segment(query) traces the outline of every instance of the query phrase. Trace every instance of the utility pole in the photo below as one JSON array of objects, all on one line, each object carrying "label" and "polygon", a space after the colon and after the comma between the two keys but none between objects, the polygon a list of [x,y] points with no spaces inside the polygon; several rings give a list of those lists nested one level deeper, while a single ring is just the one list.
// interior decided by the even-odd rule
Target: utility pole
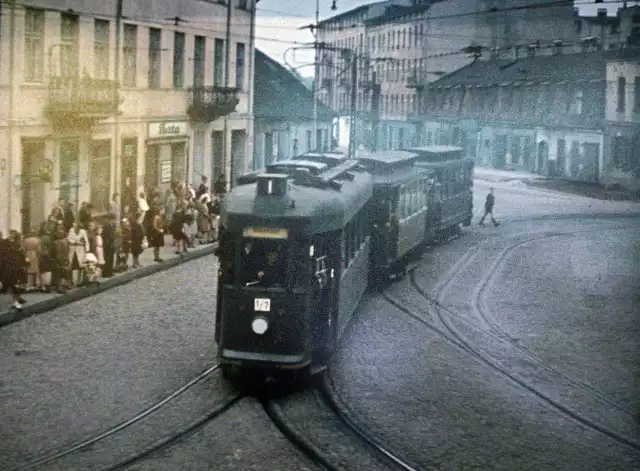
[{"label": "utility pole", "polygon": [[355,158],[356,134],[356,122],[357,100],[357,91],[358,87],[357,76],[357,66],[358,64],[356,52],[351,52],[351,98],[350,123],[349,146],[348,154],[350,158]]},{"label": "utility pole", "polygon": [[[223,142],[224,147],[223,154],[223,169],[226,173],[226,163],[229,162],[229,175],[227,175],[229,190],[233,189],[234,183],[234,162],[233,149],[231,149],[231,154],[230,159],[227,159],[230,144],[228,136],[229,131],[228,122],[228,116],[224,115]],[[230,63],[231,49],[230,32],[232,9],[232,1],[227,1],[227,12],[225,48],[225,72],[224,85],[227,90],[229,88],[230,78]]]},{"label": "utility pole", "polygon": [[372,73],[371,89],[372,93],[371,97],[372,137],[372,150],[377,152],[378,148],[380,113],[381,84],[377,83],[377,73],[374,69]]},{"label": "utility pole", "polygon": [[12,0],[11,3],[9,21],[9,104],[8,115],[8,150],[6,170],[8,179],[8,184],[7,227],[7,231],[12,229],[13,198],[15,190],[13,187],[13,140],[14,108],[16,80],[15,75],[15,46],[16,28],[15,24],[16,10],[16,1]]},{"label": "utility pole", "polygon": [[[122,190],[122,183],[121,179],[122,167],[122,147],[119,141],[119,111],[118,107],[114,116],[114,156],[115,160],[114,171],[114,190],[112,193],[119,193],[120,200],[118,203],[122,209],[124,206],[124,196]],[[123,9],[123,0],[117,0],[115,23],[116,28],[115,63],[115,73],[116,99],[119,100],[121,76],[121,37]],[[121,221],[117,221],[118,226]]]},{"label": "utility pole", "polygon": [[318,49],[319,19],[319,0],[316,0],[315,23],[314,48],[314,79],[312,83],[313,113],[313,138],[316,142],[316,151],[320,151],[318,143],[317,130],[318,132],[317,99],[318,99],[316,95],[319,87],[317,83],[319,79],[319,64],[318,62],[319,58]]}]

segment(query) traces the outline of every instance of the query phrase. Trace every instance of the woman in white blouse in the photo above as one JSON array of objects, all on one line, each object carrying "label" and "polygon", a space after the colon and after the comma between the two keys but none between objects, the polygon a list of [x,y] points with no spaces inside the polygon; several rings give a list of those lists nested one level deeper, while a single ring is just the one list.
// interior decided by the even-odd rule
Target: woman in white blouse
[{"label": "woman in white blouse", "polygon": [[80,228],[77,222],[74,222],[73,225],[68,234],[67,239],[69,243],[69,259],[71,274],[71,279],[74,286],[76,286],[79,280],[79,272],[82,268],[84,261],[85,255],[89,250],[89,241],[88,236],[85,230]]}]

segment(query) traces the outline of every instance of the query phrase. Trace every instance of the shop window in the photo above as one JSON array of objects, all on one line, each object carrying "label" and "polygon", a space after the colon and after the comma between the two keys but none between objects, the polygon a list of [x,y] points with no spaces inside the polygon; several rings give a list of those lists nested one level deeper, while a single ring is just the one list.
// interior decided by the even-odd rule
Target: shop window
[{"label": "shop window", "polygon": [[621,113],[625,111],[626,107],[626,77],[619,77],[617,83],[617,112]]}]

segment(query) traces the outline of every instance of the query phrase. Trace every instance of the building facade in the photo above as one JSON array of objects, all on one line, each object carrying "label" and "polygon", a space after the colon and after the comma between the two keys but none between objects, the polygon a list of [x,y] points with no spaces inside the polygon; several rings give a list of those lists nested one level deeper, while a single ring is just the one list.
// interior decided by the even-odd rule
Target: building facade
[{"label": "building facade", "polygon": [[92,202],[96,214],[105,212],[114,193],[120,194],[125,205],[140,192],[153,186],[167,191],[172,181],[199,182],[201,174],[212,178],[241,173],[250,165],[252,152],[252,123],[255,0],[231,0],[231,5],[221,2],[151,0],[123,1],[118,73],[116,69],[117,0],[103,2],[27,0],[13,6],[4,2],[0,22],[0,102],[9,104],[0,108],[0,180],[3,196],[0,206],[0,231],[27,230],[43,221],[58,198]]},{"label": "building facade", "polygon": [[604,137],[603,129],[606,101],[605,96],[611,85],[607,76],[607,62],[630,54],[638,56],[640,50],[633,48],[614,51],[589,50],[577,52],[556,46],[553,55],[535,56],[535,49],[529,50],[527,56],[516,59],[499,59],[475,62],[433,83],[427,108],[427,117],[424,123],[424,143],[452,144],[463,145],[479,166],[503,169],[522,170],[573,180],[594,182],[601,181],[605,166]]},{"label": "building facade", "polygon": [[331,134],[332,122],[336,114],[322,103],[317,104],[317,126],[314,126],[313,106],[313,94],[294,74],[276,61],[260,51],[256,49],[254,117],[254,154],[252,170],[259,170],[276,161],[288,159],[296,155],[310,151],[331,151]]},{"label": "building facade", "polygon": [[[354,50],[359,57],[358,72],[357,117],[365,131],[358,133],[358,143],[371,147],[372,133],[365,132],[375,118],[372,105],[374,84],[381,86],[378,105],[380,120],[377,147],[386,149],[406,147],[418,141],[420,116],[422,115],[429,83],[479,58],[484,61],[505,53],[500,50],[517,44],[524,47],[537,41],[547,44],[559,39],[575,39],[574,9],[569,3],[554,5],[544,0],[472,0],[463,2],[450,0],[394,0],[367,5],[341,14],[320,23],[318,40],[334,47]],[[348,114],[351,101],[349,73],[345,74],[346,62],[337,52],[325,52],[320,61],[320,99],[344,116]],[[501,11],[487,14],[493,7]]]},{"label": "building facade", "polygon": [[640,47],[609,60],[606,65],[607,88],[606,99],[606,119],[604,129],[604,135],[605,157],[602,182],[606,184],[618,184],[625,188],[635,191],[640,190],[640,154],[638,150],[640,146]]}]

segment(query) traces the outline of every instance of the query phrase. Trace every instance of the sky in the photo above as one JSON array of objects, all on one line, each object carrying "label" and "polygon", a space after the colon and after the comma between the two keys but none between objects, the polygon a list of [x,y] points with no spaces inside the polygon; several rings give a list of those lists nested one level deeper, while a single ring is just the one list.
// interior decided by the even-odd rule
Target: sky
[{"label": "sky", "polygon": [[[258,10],[256,24],[256,45],[259,49],[278,61],[294,67],[304,76],[313,76],[312,63],[314,59],[313,49],[303,45],[313,42],[313,37],[308,28],[302,30],[298,28],[314,23],[316,2],[312,0],[261,0],[258,4]],[[373,2],[375,0],[336,0],[337,11],[331,11],[332,0],[319,0],[319,16],[320,20],[345,12],[353,8]],[[595,15],[598,8],[607,8],[610,15],[614,15],[623,2],[614,2],[610,0],[604,0],[603,4],[595,4],[595,0],[575,0],[575,4],[583,15]],[[629,5],[635,4],[630,0]]]}]

